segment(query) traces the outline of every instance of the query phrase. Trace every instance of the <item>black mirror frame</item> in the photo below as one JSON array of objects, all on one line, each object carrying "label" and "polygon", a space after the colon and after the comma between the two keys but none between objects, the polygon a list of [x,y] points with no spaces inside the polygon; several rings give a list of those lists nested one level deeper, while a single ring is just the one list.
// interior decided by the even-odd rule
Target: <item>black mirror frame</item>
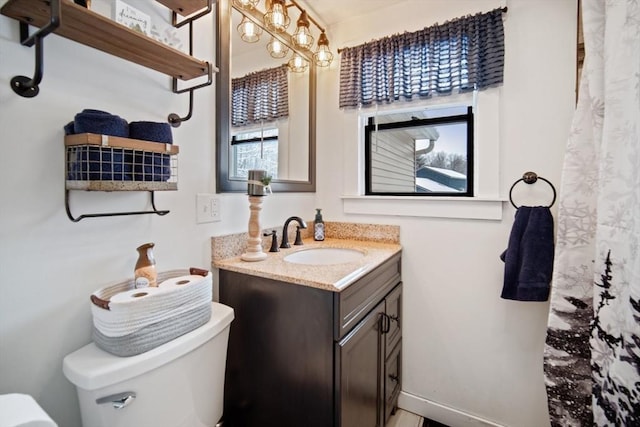
[{"label": "black mirror frame", "polygon": [[[216,75],[216,189],[217,193],[230,192],[247,192],[247,186],[246,179],[233,179],[229,178],[230,131],[231,59],[231,0],[218,0],[216,12],[216,63],[219,69]],[[298,181],[273,179],[271,183],[272,192],[316,192],[316,72],[314,64],[309,65],[309,140],[308,181]]]}]

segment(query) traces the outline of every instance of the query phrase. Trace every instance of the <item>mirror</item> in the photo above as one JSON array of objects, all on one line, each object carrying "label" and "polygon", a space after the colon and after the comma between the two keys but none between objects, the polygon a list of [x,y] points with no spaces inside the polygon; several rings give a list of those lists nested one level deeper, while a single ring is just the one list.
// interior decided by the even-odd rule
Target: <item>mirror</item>
[{"label": "mirror", "polygon": [[231,0],[218,0],[217,5],[217,26],[216,59],[219,71],[216,75],[216,170],[217,192],[247,192],[247,169],[267,169],[272,177],[271,187],[274,192],[315,192],[315,97],[316,83],[315,68],[311,63],[304,73],[287,72],[288,86],[288,116],[272,120],[263,120],[239,126],[232,125],[232,80],[270,69],[278,68],[287,62],[290,56],[279,59],[270,58],[266,45],[272,38],[265,28],[259,42],[248,43],[241,40],[236,29],[243,16],[232,7]]}]

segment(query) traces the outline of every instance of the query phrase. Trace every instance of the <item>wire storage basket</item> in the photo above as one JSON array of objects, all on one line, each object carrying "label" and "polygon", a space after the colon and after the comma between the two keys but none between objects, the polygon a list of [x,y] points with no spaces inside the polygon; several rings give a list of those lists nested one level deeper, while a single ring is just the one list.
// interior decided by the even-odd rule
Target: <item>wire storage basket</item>
[{"label": "wire storage basket", "polygon": [[65,165],[66,189],[110,191],[135,190],[177,190],[177,176],[179,147],[175,145],[103,135],[86,133],[65,136],[65,150],[66,160]]}]

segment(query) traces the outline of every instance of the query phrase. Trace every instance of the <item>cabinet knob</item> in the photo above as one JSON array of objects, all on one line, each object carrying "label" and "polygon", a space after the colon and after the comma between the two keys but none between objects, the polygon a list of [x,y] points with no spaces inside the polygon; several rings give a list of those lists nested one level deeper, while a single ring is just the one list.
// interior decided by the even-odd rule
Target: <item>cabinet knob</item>
[{"label": "cabinet knob", "polygon": [[388,376],[392,381],[397,382],[398,382],[399,378],[398,375],[394,374],[389,374]]}]

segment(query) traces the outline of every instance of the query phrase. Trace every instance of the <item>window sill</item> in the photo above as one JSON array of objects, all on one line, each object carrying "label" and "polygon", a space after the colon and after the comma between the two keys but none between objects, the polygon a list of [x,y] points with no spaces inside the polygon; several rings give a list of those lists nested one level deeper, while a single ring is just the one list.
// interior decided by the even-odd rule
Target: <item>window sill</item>
[{"label": "window sill", "polygon": [[362,214],[419,217],[466,219],[481,220],[502,220],[502,204],[508,200],[499,198],[435,197],[391,196],[342,196],[343,202],[343,213],[348,214]]}]

